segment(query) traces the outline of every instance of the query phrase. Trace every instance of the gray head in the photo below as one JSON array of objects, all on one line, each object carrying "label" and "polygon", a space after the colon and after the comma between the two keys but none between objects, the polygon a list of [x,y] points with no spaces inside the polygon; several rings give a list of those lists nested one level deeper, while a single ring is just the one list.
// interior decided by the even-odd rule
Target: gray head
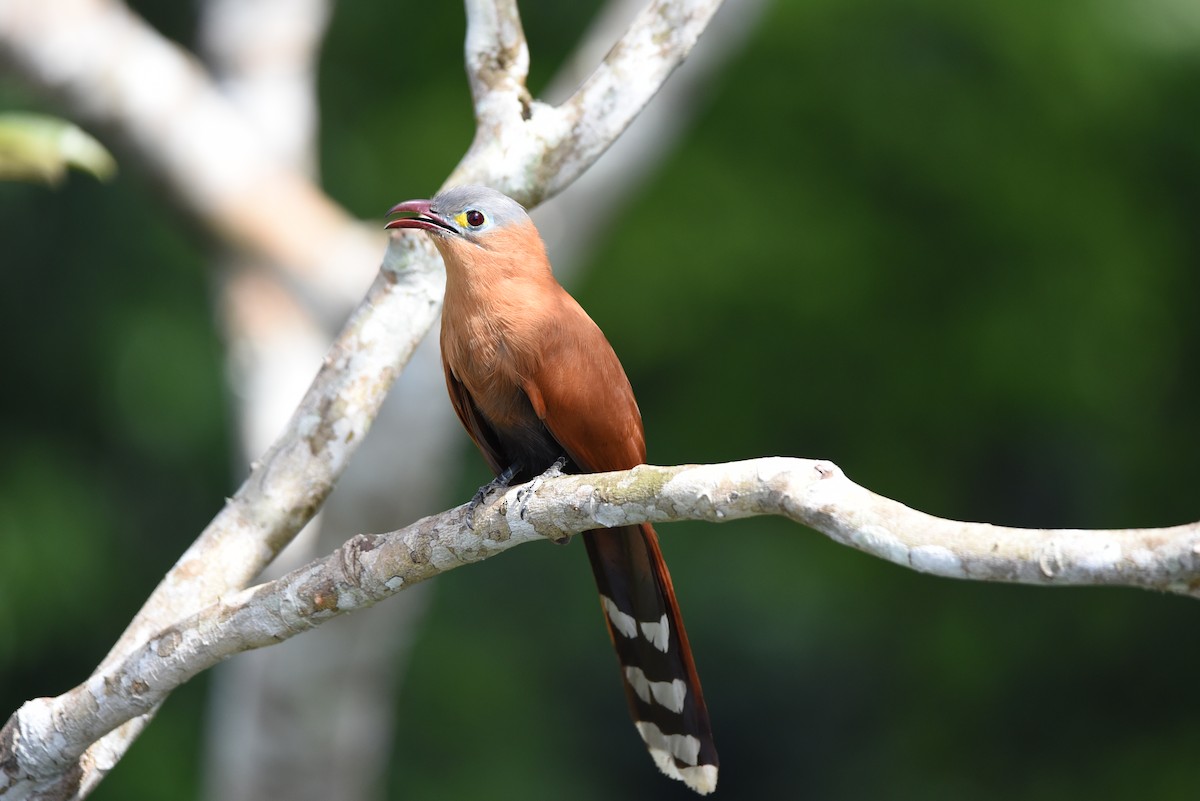
[{"label": "gray head", "polygon": [[514,200],[491,188],[478,185],[468,185],[449,188],[435,196],[432,200],[411,200],[396,205],[388,212],[389,216],[400,213],[415,215],[388,222],[386,228],[419,228],[440,236],[456,236],[478,243],[478,237],[511,224],[528,222],[529,218],[524,208]]}]

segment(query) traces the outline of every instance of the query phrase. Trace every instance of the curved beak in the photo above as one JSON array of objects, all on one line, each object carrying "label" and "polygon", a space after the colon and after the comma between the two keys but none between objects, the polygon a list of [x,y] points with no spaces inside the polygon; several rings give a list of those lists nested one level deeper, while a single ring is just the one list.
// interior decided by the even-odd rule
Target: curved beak
[{"label": "curved beak", "polygon": [[385,229],[413,228],[442,233],[458,233],[457,227],[433,211],[429,200],[409,200],[393,206],[387,213],[389,217],[398,214],[413,215],[392,220],[385,225]]}]

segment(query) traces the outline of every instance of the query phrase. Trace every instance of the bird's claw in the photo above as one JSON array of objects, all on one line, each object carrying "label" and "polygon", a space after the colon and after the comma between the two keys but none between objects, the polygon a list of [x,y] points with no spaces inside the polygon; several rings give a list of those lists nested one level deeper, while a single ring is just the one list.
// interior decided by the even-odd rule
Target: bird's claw
[{"label": "bird's claw", "polygon": [[516,465],[511,465],[489,482],[481,486],[476,492],[468,504],[466,511],[466,521],[468,529],[474,531],[474,516],[479,507],[484,503],[490,494],[497,490],[507,489],[516,473]]},{"label": "bird's claw", "polygon": [[561,455],[556,461],[541,474],[540,478],[556,478],[565,475],[563,471],[567,463],[567,458]]},{"label": "bird's claw", "polygon": [[[553,464],[531,482],[527,489],[518,492],[517,499],[519,506],[519,517],[524,520],[528,501],[546,479],[552,479],[564,475],[563,470],[567,463],[567,458],[563,456],[558,458]],[[570,542],[571,535],[567,533],[562,533],[558,536],[551,536],[550,540],[556,544],[564,545]]]},{"label": "bird's claw", "polygon": [[[469,530],[474,530],[474,517],[476,512],[494,491],[508,489],[516,473],[517,465],[511,465],[492,480],[478,489],[466,507],[466,524]],[[528,489],[518,493],[517,500],[520,505],[520,517],[524,520],[526,503],[543,481],[548,478],[556,478],[564,475],[563,470],[568,461],[564,455],[558,459],[532,481]],[[553,541],[564,543],[569,540],[569,535],[565,535],[562,539]]]}]

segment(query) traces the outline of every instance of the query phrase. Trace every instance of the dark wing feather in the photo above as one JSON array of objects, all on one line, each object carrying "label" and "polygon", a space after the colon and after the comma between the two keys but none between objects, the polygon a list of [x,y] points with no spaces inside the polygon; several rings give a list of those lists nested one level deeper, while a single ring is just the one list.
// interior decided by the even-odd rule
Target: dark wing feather
[{"label": "dark wing feather", "polygon": [[460,421],[488,463],[494,474],[498,475],[508,467],[497,433],[483,416],[463,384],[458,380],[449,364],[443,360],[443,364],[448,393],[453,407]]}]

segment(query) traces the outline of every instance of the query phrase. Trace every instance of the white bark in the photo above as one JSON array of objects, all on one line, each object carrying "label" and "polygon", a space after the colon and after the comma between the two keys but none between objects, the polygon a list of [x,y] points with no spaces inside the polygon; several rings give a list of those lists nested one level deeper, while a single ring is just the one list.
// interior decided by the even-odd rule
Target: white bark
[{"label": "white bark", "polygon": [[[346,618],[316,638],[301,638],[220,665],[211,683],[205,795],[215,801],[252,801],[263,797],[360,799],[380,796],[380,778],[390,756],[393,698],[424,593],[411,592],[368,615]],[[379,530],[377,510],[386,509],[397,519],[412,519],[433,510],[403,500],[438,497],[444,479],[455,474],[451,466],[433,467],[461,454],[462,434],[446,400],[435,348],[427,341],[409,365],[375,423],[375,430],[321,513],[268,568],[266,577],[275,577],[337,546],[330,532]],[[615,218],[622,199],[634,194],[689,125],[703,84],[745,41],[764,0],[727,0],[705,33],[705,46],[692,54],[608,153],[555,203],[539,208],[535,220],[550,246],[556,273],[562,281],[592,242]],[[224,91],[294,163],[311,156],[300,135],[313,133],[302,125],[278,127],[278,120],[310,120],[311,71],[304,68],[317,42],[314,30],[325,9],[313,0],[287,5],[287,25],[271,26],[266,43],[257,34],[282,0],[208,0],[201,28]],[[232,320],[246,454],[261,452],[303,390],[295,378],[307,379],[319,358],[297,358],[314,348],[314,321],[295,300],[288,316],[269,313],[280,304],[261,300],[278,297],[287,288],[257,271],[240,270],[226,290],[238,316]],[[585,80],[645,4],[639,0],[613,0],[602,11],[547,92],[561,101]],[[501,33],[518,59],[528,59],[511,22]],[[409,442],[403,455],[384,446],[376,459],[371,442]],[[488,48],[485,35],[468,45],[468,51]],[[479,13],[496,14],[495,7],[482,6]]]},{"label": "white bark", "polygon": [[541,477],[509,490],[477,511],[469,529],[465,505],[384,535],[356,535],[330,555],[271,582],[228,595],[157,632],[129,654],[60,697],[27,702],[7,724],[0,740],[7,794],[25,777],[50,774],[73,762],[90,744],[123,722],[148,711],[178,685],[234,653],[277,643],[350,611],[361,609],[447,570],[481,560],[539,538],[560,541],[568,535],[596,527],[687,519],[721,522],[765,514],[779,515],[810,527],[840,543],[918,571],[953,578],[1064,586],[1115,585],[1148,588],[1200,598],[1200,523],[1161,529],[1095,531],[1018,529],[935,518],[875,494],[852,482],[832,462],[784,458],[766,458],[719,465],[664,467],[644,466],[628,471],[576,476]]},{"label": "white bark", "polygon": [[682,63],[718,8],[722,0],[655,0],[638,16],[583,85],[565,102],[555,106],[531,98],[525,86],[528,55],[514,0],[467,0],[468,30],[466,54],[477,123],[476,136],[465,158],[449,178],[446,184],[483,183],[499,189],[528,205],[535,205],[565,189],[604,152],[654,96],[668,76]]},{"label": "white bark", "polygon": [[[216,801],[255,801],[264,798],[360,800],[377,796],[391,750],[394,696],[425,597],[412,592],[375,614],[344,619],[317,638],[297,639],[277,648],[259,650],[218,667],[209,686],[209,713],[205,722],[204,795]],[[317,69],[320,47],[331,9],[325,0],[208,0],[200,7],[200,47],[221,91],[282,163],[311,179],[317,173]],[[305,302],[304,294],[269,265],[229,248],[220,266],[228,370],[237,405],[240,451],[247,461],[270,446],[316,371],[332,332]],[[364,471],[362,463],[375,461],[368,447],[339,481],[337,493],[262,574],[273,579],[339,545],[326,532],[375,530],[395,519],[410,520],[433,509],[407,500],[438,497],[438,481],[454,474],[452,469],[429,469],[437,460],[425,430],[450,430],[450,413],[404,389],[414,383],[412,362],[376,420],[373,441],[410,443],[404,459],[388,448],[389,462]],[[361,292],[358,271],[344,275],[347,299]]]},{"label": "white bark", "polygon": [[[116,132],[169,189],[178,202],[221,239],[285,271],[309,289],[307,300],[317,308],[356,303],[378,261],[381,233],[350,218],[305,177],[281,160],[215,85],[194,56],[159,34],[117,0],[6,0],[0,4],[0,52],[27,80],[53,95],[73,113],[102,129]],[[345,275],[358,275],[358,283],[348,284]]]},{"label": "white bark", "polygon": [[[0,5],[0,50],[19,71],[79,114],[123,135],[188,209],[219,237],[287,273],[314,308],[346,291],[345,275],[373,264],[378,233],[366,232],[319,192],[303,175],[275,158],[187,52],[157,34],[127,8],[113,0],[14,0]],[[382,399],[437,315],[444,277],[432,248],[421,238],[392,236],[379,275],[335,341],[318,376],[278,440],[253,467],[250,477],[160,584],[97,671],[99,676],[129,657],[152,634],[250,581],[317,511],[376,415]],[[523,86],[528,55],[512,0],[468,1],[468,55],[479,133],[451,180],[488,183],[531,204],[562,189],[608,146],[686,55],[719,3],[670,0],[653,3],[603,62],[587,95],[578,94],[560,108],[531,102]],[[21,770],[18,763],[2,763],[0,797],[80,797],[92,789],[137,735],[154,706],[141,704],[137,715],[67,762],[42,761],[32,774]],[[637,82],[613,82],[611,73],[630,70],[635,58],[643,58]],[[39,747],[22,738],[22,749]],[[585,96],[601,105],[586,108]]]},{"label": "white bark", "polygon": [[[393,697],[424,593],[410,592],[370,615],[347,618],[317,638],[303,638],[220,665],[211,683],[205,795],[215,801],[251,801],[262,797],[363,799],[379,796],[379,779],[390,755]],[[437,497],[444,478],[456,473],[447,461],[461,453],[461,432],[447,402],[434,345],[427,340],[409,365],[375,423],[375,430],[321,513],[268,568],[266,577],[275,577],[337,546],[329,532],[379,530],[378,522],[363,518],[386,508],[399,520],[431,512],[402,500]],[[560,279],[566,281],[594,239],[613,223],[622,201],[635,193],[653,173],[653,167],[689,127],[705,82],[742,46],[765,4],[764,0],[726,0],[705,33],[705,46],[694,52],[600,161],[554,202],[534,213]],[[321,18],[325,10],[312,0],[287,6],[288,24],[272,28],[267,46],[246,31],[263,31],[263,18],[280,18],[255,9],[276,7],[282,0],[208,0],[202,20],[206,48],[225,67],[218,71],[224,91],[289,153],[289,163],[311,155],[300,140],[304,125],[278,127],[277,120],[310,119],[302,90],[310,77],[302,62],[316,44],[312,17]],[[313,318],[297,319],[305,310],[294,300],[283,325],[261,326],[252,318],[234,338],[245,453],[263,450],[304,388],[294,381],[319,360],[297,357],[313,348]],[[602,10],[546,92],[547,101],[562,101],[589,76],[645,4],[642,0],[612,0]],[[239,271],[226,292],[241,317],[259,317],[279,304],[261,302],[287,289],[257,272]],[[402,459],[391,448],[370,448],[378,440],[409,442]],[[510,27],[505,34],[522,59],[518,30]]]},{"label": "white bark", "polygon": [[[656,169],[689,129],[711,95],[705,88],[748,40],[766,6],[766,0],[725,0],[704,34],[703,44],[668,78],[660,92],[592,167],[583,173],[550,204],[538,207],[532,216],[546,244],[556,277],[567,285],[576,267],[621,217],[624,204],[656,176]],[[553,104],[569,97],[601,61],[614,42],[645,6],[644,0],[611,0],[598,14],[579,45],[547,87],[543,99]]]},{"label": "white bark", "polygon": [[[387,389],[436,315],[442,277],[431,251],[411,239],[390,241],[383,271],[336,342],[295,416],[237,494],[166,578],[91,680],[61,697],[28,702],[0,735],[0,798],[84,794],[123,753],[144,715],[177,684],[218,658],[257,645],[270,643],[396,591],[396,579],[409,583],[548,532],[645,519],[731,519],[753,513],[782,513],[841,542],[912,568],[949,577],[1045,584],[1123,584],[1197,596],[1200,525],[1141,531],[1031,531],[939,520],[880,498],[849,482],[830,464],[778,459],[700,468],[641,468],[628,476],[549,479],[520,508],[513,490],[471,534],[451,512],[388,536],[355,539],[335,555],[272,584],[238,593],[320,505],[369,426]],[[278,268],[321,310],[323,296],[341,303],[357,297],[345,275],[369,276],[383,237],[358,225],[267,147],[187,52],[159,37],[124,6],[110,0],[6,0],[0,4],[0,49],[23,76],[53,93],[76,113],[123,134],[191,212],[217,234]],[[532,100],[524,86],[528,56],[513,2],[468,0],[468,56],[480,133],[452,180],[489,182],[531,204],[562,189],[607,147],[689,49],[716,5],[712,2],[653,2],[591,78],[562,106]]]}]

